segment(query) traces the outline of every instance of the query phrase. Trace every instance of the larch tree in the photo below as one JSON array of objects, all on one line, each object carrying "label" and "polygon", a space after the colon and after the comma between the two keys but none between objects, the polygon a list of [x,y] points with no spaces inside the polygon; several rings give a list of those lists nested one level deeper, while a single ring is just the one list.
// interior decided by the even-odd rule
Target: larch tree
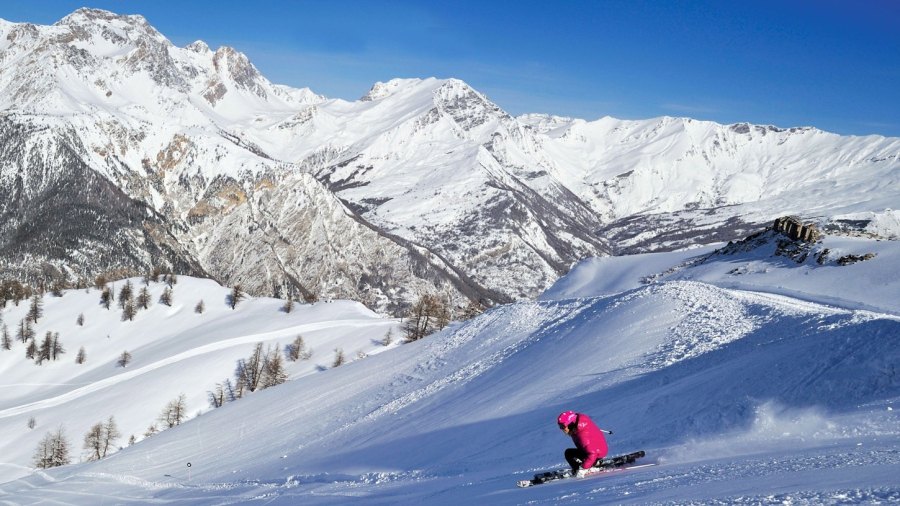
[{"label": "larch tree", "polygon": [[35,451],[33,458],[33,463],[36,468],[43,469],[57,467],[69,464],[71,460],[69,454],[69,442],[65,434],[64,426],[60,425],[55,431],[48,432],[39,443]]},{"label": "larch tree", "polygon": [[11,340],[7,325],[4,323],[0,329],[0,349],[7,350],[11,350]]},{"label": "larch tree", "polygon": [[168,402],[158,417],[158,421],[166,428],[170,428],[181,424],[187,418],[186,405],[186,399],[185,394],[182,393],[176,398]]},{"label": "larch tree", "polygon": [[241,285],[238,284],[234,286],[231,292],[228,297],[228,303],[232,310],[234,310],[239,302],[240,302],[246,297],[242,291]]},{"label": "larch tree", "polygon": [[335,351],[334,359],[332,364],[332,368],[338,367],[342,365],[346,362],[345,356],[343,350],[340,348],[335,348],[334,353]]},{"label": "larch tree", "polygon": [[80,313],[77,318],[76,320],[76,324],[79,326],[84,326],[84,323],[85,321],[83,313]]},{"label": "larch tree", "polygon": [[170,286],[166,286],[163,291],[160,297],[159,302],[167,306],[172,306],[173,298],[172,290]]},{"label": "larch tree", "polygon": [[147,286],[143,286],[140,291],[136,299],[136,304],[137,308],[147,310],[151,302],[151,298]]},{"label": "larch tree", "polygon": [[129,299],[124,302],[122,316],[122,321],[133,321],[134,318],[137,312],[135,301],[131,299]]},{"label": "larch tree", "polygon": [[54,361],[58,360],[60,356],[66,352],[62,344],[59,340],[59,333],[55,332],[53,335],[51,349],[51,357]]},{"label": "larch tree", "polygon": [[75,360],[76,364],[83,364],[86,360],[86,354],[85,349],[82,345],[76,355],[76,356]]},{"label": "larch tree", "polygon": [[205,304],[203,300],[201,299],[196,305],[194,309],[195,313],[200,314],[202,314],[205,310]]},{"label": "larch tree", "polygon": [[43,299],[40,295],[36,293],[32,298],[27,315],[27,318],[33,323],[37,324],[39,319],[43,316]]},{"label": "larch tree", "polygon": [[302,336],[298,335],[293,342],[286,347],[287,357],[289,361],[307,360],[311,358],[312,354],[312,350],[307,350],[306,345]]},{"label": "larch tree", "polygon": [[126,282],[121,289],[118,296],[118,304],[120,308],[124,310],[127,302],[133,300],[134,292],[133,286],[130,280],[126,280]]},{"label": "larch tree", "polygon": [[[280,353],[270,351],[266,353],[261,389],[267,388],[281,384],[287,381],[288,375],[285,369],[282,357]],[[277,343],[275,348],[278,349]]]},{"label": "larch tree", "polygon": [[125,368],[131,360],[132,359],[132,355],[127,351],[123,351],[123,352],[120,356],[117,362],[117,365],[123,368]]}]

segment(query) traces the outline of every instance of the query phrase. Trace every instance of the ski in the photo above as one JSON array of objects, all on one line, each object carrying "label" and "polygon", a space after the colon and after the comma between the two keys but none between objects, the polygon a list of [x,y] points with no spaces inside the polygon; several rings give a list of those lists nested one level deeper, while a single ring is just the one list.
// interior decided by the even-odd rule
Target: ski
[{"label": "ski", "polygon": [[[587,476],[592,476],[651,466],[655,464],[647,464],[635,466],[628,466],[638,459],[645,456],[645,451],[639,451],[633,453],[614,457],[601,459],[599,464],[597,464],[589,470]],[[526,487],[575,477],[569,468],[535,474],[533,479],[527,480],[522,480],[517,482],[517,487]]]}]

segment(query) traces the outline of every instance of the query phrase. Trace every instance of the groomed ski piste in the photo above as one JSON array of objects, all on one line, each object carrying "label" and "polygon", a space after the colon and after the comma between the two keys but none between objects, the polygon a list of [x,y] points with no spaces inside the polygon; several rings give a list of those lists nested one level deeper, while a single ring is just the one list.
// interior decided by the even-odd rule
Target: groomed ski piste
[{"label": "groomed ski piste", "polygon": [[[415,343],[381,345],[386,330],[399,324],[351,302],[317,303],[284,315],[277,299],[247,299],[233,311],[223,303],[228,290],[209,281],[180,278],[175,293],[177,308],[157,304],[126,323],[98,305],[99,292],[70,291],[61,298],[47,297],[37,335],[57,330],[68,351],[62,360],[37,366],[25,359],[21,342],[0,353],[1,500],[5,504],[145,504],[210,505],[233,504],[882,504],[900,500],[900,242],[827,235],[803,263],[775,254],[771,243],[731,254],[709,256],[714,247],[671,253],[585,260],[537,301],[501,306]],[[609,435],[611,455],[645,450],[651,467],[518,489],[515,481],[564,466],[563,452],[572,442],[555,425],[557,413],[570,409],[589,414]],[[311,360],[289,364],[291,380],[213,410],[207,406],[206,392],[229,375],[257,341],[286,344],[299,332],[315,351]],[[64,423],[76,456],[88,427],[114,414],[125,437],[135,432],[139,441],[98,461],[39,471],[28,468],[34,448],[46,432]],[[183,392],[188,400],[189,421],[145,439],[140,436],[168,400]],[[13,329],[27,307],[3,309],[4,321]],[[838,267],[836,257],[870,253],[873,259]],[[342,347],[352,363],[329,368],[335,347]],[[115,359],[126,348],[135,359],[125,369],[115,367]],[[77,366],[73,357],[81,344],[87,346],[88,362]],[[194,314],[192,305],[202,296],[208,313]],[[814,260],[826,247],[830,250],[822,266]],[[87,320],[82,331],[74,322],[81,311]],[[26,427],[32,415],[37,428]]]}]

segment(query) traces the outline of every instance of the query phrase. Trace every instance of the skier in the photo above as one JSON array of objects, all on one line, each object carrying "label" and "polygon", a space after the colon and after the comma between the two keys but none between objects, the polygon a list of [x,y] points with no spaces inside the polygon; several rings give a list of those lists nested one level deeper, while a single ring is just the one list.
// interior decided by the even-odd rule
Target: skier
[{"label": "skier", "polygon": [[608,454],[608,446],[604,434],[592,421],[587,415],[569,411],[565,411],[558,416],[558,426],[566,434],[570,436],[577,447],[565,450],[565,458],[571,467],[573,475],[580,478],[584,477],[595,463],[599,463],[600,460]]}]

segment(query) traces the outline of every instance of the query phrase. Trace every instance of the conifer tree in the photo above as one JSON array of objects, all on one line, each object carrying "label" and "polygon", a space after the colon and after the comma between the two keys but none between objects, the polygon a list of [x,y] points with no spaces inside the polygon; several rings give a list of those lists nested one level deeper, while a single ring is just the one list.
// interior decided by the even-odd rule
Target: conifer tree
[{"label": "conifer tree", "polygon": [[51,358],[55,361],[59,359],[59,356],[65,353],[65,349],[59,340],[59,333],[55,332],[53,335],[51,351]]},{"label": "conifer tree", "polygon": [[200,314],[202,314],[205,310],[205,305],[203,300],[201,299],[197,304],[194,309],[195,313]]},{"label": "conifer tree", "polygon": [[43,316],[43,300],[40,294],[35,294],[32,298],[27,316],[29,320],[36,324],[38,322],[39,318]]},{"label": "conifer tree", "polygon": [[130,362],[132,357],[130,353],[124,350],[117,362],[117,365],[121,367],[125,368],[129,362]]},{"label": "conifer tree", "polygon": [[119,293],[118,300],[118,304],[120,308],[124,310],[125,306],[128,301],[133,301],[133,286],[130,280],[126,280],[126,282],[121,289]]},{"label": "conifer tree", "polygon": [[76,324],[79,326],[83,326],[84,324],[84,317],[83,313],[80,313],[76,320]]},{"label": "conifer tree", "polygon": [[134,300],[130,299],[125,301],[123,308],[122,320],[133,321],[137,311]]},{"label": "conifer tree", "polygon": [[292,361],[307,360],[311,358],[312,354],[312,350],[307,350],[303,337],[299,334],[292,343],[287,346],[287,352],[288,360]]},{"label": "conifer tree", "polygon": [[291,313],[294,307],[294,301],[290,298],[288,298],[284,304],[282,308],[283,311],[288,314]]},{"label": "conifer tree", "polygon": [[51,360],[52,355],[52,351],[53,341],[52,332],[47,331],[43,340],[37,352],[35,359],[38,365],[42,365],[45,360],[47,361]]},{"label": "conifer tree", "polygon": [[[280,353],[266,352],[266,360],[264,366],[264,370],[261,389],[264,389],[284,383],[288,379],[288,375],[285,370],[282,358]],[[276,343],[276,350],[279,348]]]},{"label": "conifer tree", "polygon": [[164,304],[171,307],[173,297],[171,288],[167,286],[163,291],[160,297],[160,303]]},{"label": "conifer tree", "polygon": [[35,339],[31,339],[26,349],[26,358],[30,359],[34,359],[38,353],[38,348],[34,340]]},{"label": "conifer tree", "polygon": [[69,448],[69,442],[65,434],[64,426],[60,425],[54,432],[48,432],[38,445],[35,451],[33,459],[33,463],[36,468],[43,469],[62,466],[70,463]]},{"label": "conifer tree", "polygon": [[102,289],[100,301],[102,306],[106,309],[109,310],[111,306],[112,298],[112,293],[109,287],[104,286]]},{"label": "conifer tree", "polygon": [[143,286],[140,291],[136,299],[136,305],[138,308],[146,310],[149,306],[151,302],[149,292],[147,286]]},{"label": "conifer tree", "polygon": [[158,421],[166,428],[171,428],[180,424],[187,418],[186,409],[186,401],[185,394],[182,393],[176,398],[168,402],[158,418]]},{"label": "conifer tree", "polygon": [[99,290],[103,290],[108,287],[107,286],[108,281],[104,274],[100,274],[95,278],[94,283],[94,287],[98,289]]},{"label": "conifer tree", "polygon": [[2,329],[0,329],[0,347],[4,350],[11,350],[11,341],[10,336],[7,325],[5,323],[2,325]]},{"label": "conifer tree", "polygon": [[244,299],[244,295],[240,284],[234,286],[229,296],[228,297],[228,301],[231,308],[233,311],[235,309],[237,304]]},{"label": "conifer tree", "polygon": [[81,346],[76,356],[75,360],[76,364],[83,364],[86,360],[86,353],[84,348],[85,347]]}]

